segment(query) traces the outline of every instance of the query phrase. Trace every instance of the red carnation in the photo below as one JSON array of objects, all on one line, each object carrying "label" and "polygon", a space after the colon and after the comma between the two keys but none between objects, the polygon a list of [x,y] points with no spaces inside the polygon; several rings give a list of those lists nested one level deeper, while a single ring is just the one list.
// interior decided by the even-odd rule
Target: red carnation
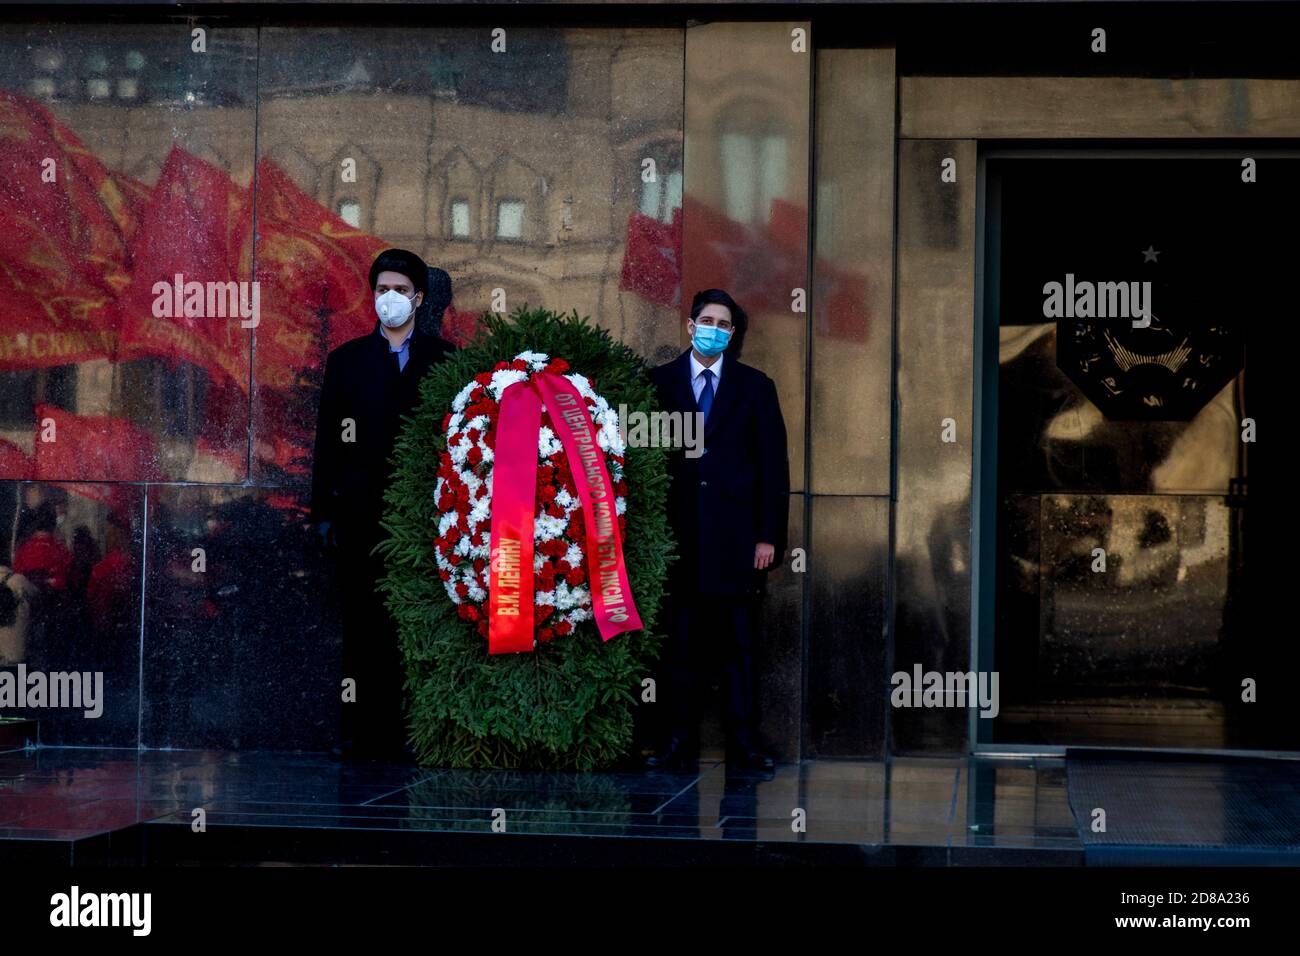
[{"label": "red carnation", "polygon": [[468,586],[463,582],[458,582],[455,586],[456,595],[463,600],[468,597]]},{"label": "red carnation", "polygon": [[475,446],[470,448],[467,454],[467,461],[471,467],[475,467],[481,463],[483,459],[483,453],[479,447]]},{"label": "red carnation", "polygon": [[554,637],[555,633],[552,628],[543,628],[538,631],[537,636],[539,641],[545,643],[550,641]]},{"label": "red carnation", "polygon": [[488,372],[484,372],[474,376],[474,381],[479,384],[486,387],[492,382],[492,373]]},{"label": "red carnation", "polygon": [[557,635],[563,636],[572,632],[573,626],[568,620],[562,620],[556,624],[554,630]]},{"label": "red carnation", "polygon": [[480,636],[486,638],[488,637],[489,627],[488,622],[486,619],[479,621],[477,629]]},{"label": "red carnation", "polygon": [[553,358],[547,365],[543,371],[554,374],[563,374],[569,371],[570,367],[568,362],[562,358]]},{"label": "red carnation", "polygon": [[568,581],[571,586],[577,586],[584,583],[586,575],[582,568],[578,567],[571,570],[566,576]]},{"label": "red carnation", "polygon": [[553,538],[542,542],[536,549],[546,556],[556,558],[561,557],[567,553],[568,547],[560,538]]},{"label": "red carnation", "polygon": [[441,430],[445,433],[449,426],[452,417],[452,413],[448,412],[445,416],[443,420]]}]

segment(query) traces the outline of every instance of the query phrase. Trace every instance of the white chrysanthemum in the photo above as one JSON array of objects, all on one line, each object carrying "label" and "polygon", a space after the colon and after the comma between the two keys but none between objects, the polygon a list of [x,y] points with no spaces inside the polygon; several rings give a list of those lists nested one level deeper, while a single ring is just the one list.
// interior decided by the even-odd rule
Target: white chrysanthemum
[{"label": "white chrysanthemum", "polygon": [[467,405],[470,395],[478,385],[476,381],[471,381],[456,395],[452,402],[452,407],[453,411],[458,413],[463,411]]},{"label": "white chrysanthemum", "polygon": [[561,442],[553,430],[543,424],[539,429],[538,445],[540,457],[549,459],[559,454],[563,447]]},{"label": "white chrysanthemum", "polygon": [[[483,439],[492,422],[490,416],[479,414],[467,419],[463,413],[479,384],[471,381],[455,397],[447,431],[447,450],[460,482],[469,492],[469,505],[464,511],[468,529],[446,553],[435,553],[437,567],[448,576],[443,583],[452,602],[484,604],[488,599],[484,577],[473,572],[473,559],[489,560],[490,546],[487,530],[490,525],[495,454]],[[595,393],[588,378],[577,372],[564,376],[582,398],[598,445],[607,454],[606,463],[612,481],[622,481],[623,466],[607,456],[624,454],[623,436],[618,433],[618,414],[604,398]],[[559,539],[567,545],[563,560],[576,569],[583,566],[585,544],[567,540],[572,514],[582,508],[577,492],[558,488],[554,503],[564,513],[559,518],[544,513],[534,519],[535,543]],[[534,595],[535,603],[556,607],[556,616],[546,623],[552,627],[563,621],[573,626],[592,617],[592,590],[588,583],[571,587],[559,579],[552,590]],[[552,359],[544,353],[525,351],[515,357],[529,364],[528,373],[511,369],[494,371],[484,394],[497,403],[506,389],[545,368]],[[552,427],[539,429],[538,451],[540,464],[555,464],[564,454],[563,444]],[[458,513],[438,516],[439,537],[443,537],[457,523]],[[433,487],[435,502],[451,491],[451,484],[439,476]],[[539,551],[534,551],[534,573],[550,565],[550,559]],[[470,449],[477,447],[482,457],[479,466],[469,466]],[[626,500],[616,497],[617,515],[626,513]],[[466,586],[466,598],[455,593],[458,583]],[[481,544],[472,544],[476,533],[484,536]],[[470,441],[469,431],[476,431],[477,441]]]},{"label": "white chrysanthemum", "polygon": [[607,408],[598,419],[601,429],[601,447],[615,455],[623,455],[625,451],[623,437],[620,431],[617,411]]},{"label": "white chrysanthemum", "polygon": [[578,391],[583,397],[595,397],[595,394],[591,387],[587,377],[579,373],[570,372],[564,376]]},{"label": "white chrysanthemum", "polygon": [[567,519],[556,518],[549,515],[543,514],[535,518],[535,539],[540,542],[550,540],[562,536],[567,529],[569,523]]},{"label": "white chrysanthemum", "polygon": [[529,377],[528,373],[511,369],[506,369],[493,372],[489,390],[494,400],[500,402],[505,390],[515,383],[526,381]]}]

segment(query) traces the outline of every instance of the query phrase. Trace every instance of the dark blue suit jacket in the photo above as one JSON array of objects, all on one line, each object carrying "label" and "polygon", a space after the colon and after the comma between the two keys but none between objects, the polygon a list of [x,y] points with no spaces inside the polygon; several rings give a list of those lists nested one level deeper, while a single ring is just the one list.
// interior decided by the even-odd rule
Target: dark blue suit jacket
[{"label": "dark blue suit jacket", "polygon": [[[678,542],[679,559],[670,566],[669,589],[674,596],[687,597],[693,594],[737,596],[762,592],[767,574],[753,570],[755,546],[761,541],[775,545],[774,566],[782,561],[787,545],[789,501],[789,470],[786,431],[774,382],[763,372],[726,356],[704,435],[704,455],[689,459],[682,448],[670,453],[669,520]],[[662,410],[692,413],[697,411],[691,380],[690,350],[651,372]]]}]

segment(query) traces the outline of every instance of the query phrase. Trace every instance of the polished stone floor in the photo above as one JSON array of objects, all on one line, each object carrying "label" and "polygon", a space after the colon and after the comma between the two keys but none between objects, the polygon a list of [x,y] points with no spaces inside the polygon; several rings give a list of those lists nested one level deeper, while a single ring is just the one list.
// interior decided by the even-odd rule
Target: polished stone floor
[{"label": "polished stone floor", "polygon": [[[0,868],[8,862],[155,864],[341,863],[476,864],[686,863],[709,860],[746,864],[799,861],[864,865],[1085,865],[1102,862],[1155,863],[1186,850],[1185,861],[1228,862],[1300,864],[1300,761],[1108,758],[1091,752],[1076,759],[893,758],[888,761],[813,761],[778,766],[775,772],[730,771],[721,760],[704,759],[688,772],[561,774],[426,769],[380,764],[338,764],[316,754],[44,748],[0,753]],[[1093,833],[1094,807],[1107,809],[1107,830]]]}]

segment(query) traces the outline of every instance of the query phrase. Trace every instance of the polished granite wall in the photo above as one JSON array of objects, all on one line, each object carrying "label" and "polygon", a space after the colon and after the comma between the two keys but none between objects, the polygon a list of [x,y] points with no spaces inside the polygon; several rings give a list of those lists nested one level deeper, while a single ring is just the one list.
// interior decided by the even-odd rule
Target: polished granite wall
[{"label": "polished granite wall", "polygon": [[[440,323],[444,336],[462,340],[493,299],[583,311],[653,362],[686,347],[682,320],[693,290],[718,284],[733,291],[753,316],[744,356],[775,379],[791,440],[791,556],[772,575],[757,658],[763,735],[779,756],[874,757],[889,751],[963,751],[971,729],[961,709],[891,709],[888,676],[897,669],[967,670],[980,586],[971,475],[980,468],[976,395],[980,138],[1294,135],[1294,81],[919,76],[887,45],[815,49],[810,21],[509,28],[503,56],[484,27],[212,26],[197,48],[188,23],[0,24],[0,265],[0,551],[19,602],[11,624],[0,613],[0,655],[106,672],[108,701],[101,719],[42,717],[46,742],[182,748],[326,747],[337,715],[338,627],[327,566],[304,524],[311,438],[323,355],[373,325],[364,271],[378,248],[404,245],[450,273],[454,295]],[[153,284],[181,272],[206,283],[258,279],[262,292],[260,323],[153,315]],[[1006,525],[1033,546],[1068,551],[1070,530],[1039,534],[1048,501],[1008,498]],[[1164,515],[1188,534],[1223,523],[1214,507]],[[1157,94],[1171,107],[1151,127],[1145,103]],[[1086,628],[1087,614],[1065,600],[1055,611]],[[1066,646],[1048,665],[1066,673],[1075,665]],[[947,159],[956,162],[955,182],[939,177]]]},{"label": "polished granite wall", "polygon": [[[583,311],[655,362],[686,347],[682,319],[695,288],[727,286],[754,317],[743,357],[776,380],[790,436],[792,557],[772,575],[757,656],[763,737],[779,755],[876,756],[884,751],[887,578],[889,565],[893,240],[894,57],[891,49],[813,51],[809,23],[706,23],[685,28],[509,28],[506,58],[491,52],[489,30],[241,26],[208,29],[200,52],[187,24],[0,26],[0,92],[12,143],[3,160],[13,186],[0,196],[16,238],[2,249],[12,295],[0,315],[0,497],[13,503],[3,526],[34,589],[6,660],[108,661],[109,704],[102,719],[48,719],[45,741],[155,747],[320,748],[329,745],[338,709],[339,630],[328,566],[304,523],[316,398],[324,353],[373,326],[365,270],[378,248],[410,247],[451,275],[454,293],[440,328],[459,341],[501,294],[506,310],[523,303]],[[259,281],[260,322],[156,315],[154,285],[179,273],[202,282]],[[112,582],[113,612],[89,610],[85,577]],[[37,580],[74,550],[83,573],[75,582]],[[67,514],[33,547],[36,513]],[[39,181],[47,154],[58,172],[54,184]]]},{"label": "polished granite wall", "polygon": [[[409,247],[449,273],[454,287],[446,314],[420,319],[460,342],[485,310],[530,305],[584,312],[653,361],[677,353],[682,177],[684,31],[680,28],[509,28],[506,55],[493,53],[490,29],[208,26],[196,37],[187,21],[157,23],[0,24],[0,464],[0,558],[18,609],[7,625],[0,605],[0,665],[105,672],[103,716],[40,710],[43,741],[136,747],[326,748],[338,714],[339,632],[329,567],[305,524],[312,438],[323,359],[329,349],[374,327],[366,271],[377,250]],[[160,315],[156,284],[177,275],[203,284],[259,281],[259,315]]]}]

